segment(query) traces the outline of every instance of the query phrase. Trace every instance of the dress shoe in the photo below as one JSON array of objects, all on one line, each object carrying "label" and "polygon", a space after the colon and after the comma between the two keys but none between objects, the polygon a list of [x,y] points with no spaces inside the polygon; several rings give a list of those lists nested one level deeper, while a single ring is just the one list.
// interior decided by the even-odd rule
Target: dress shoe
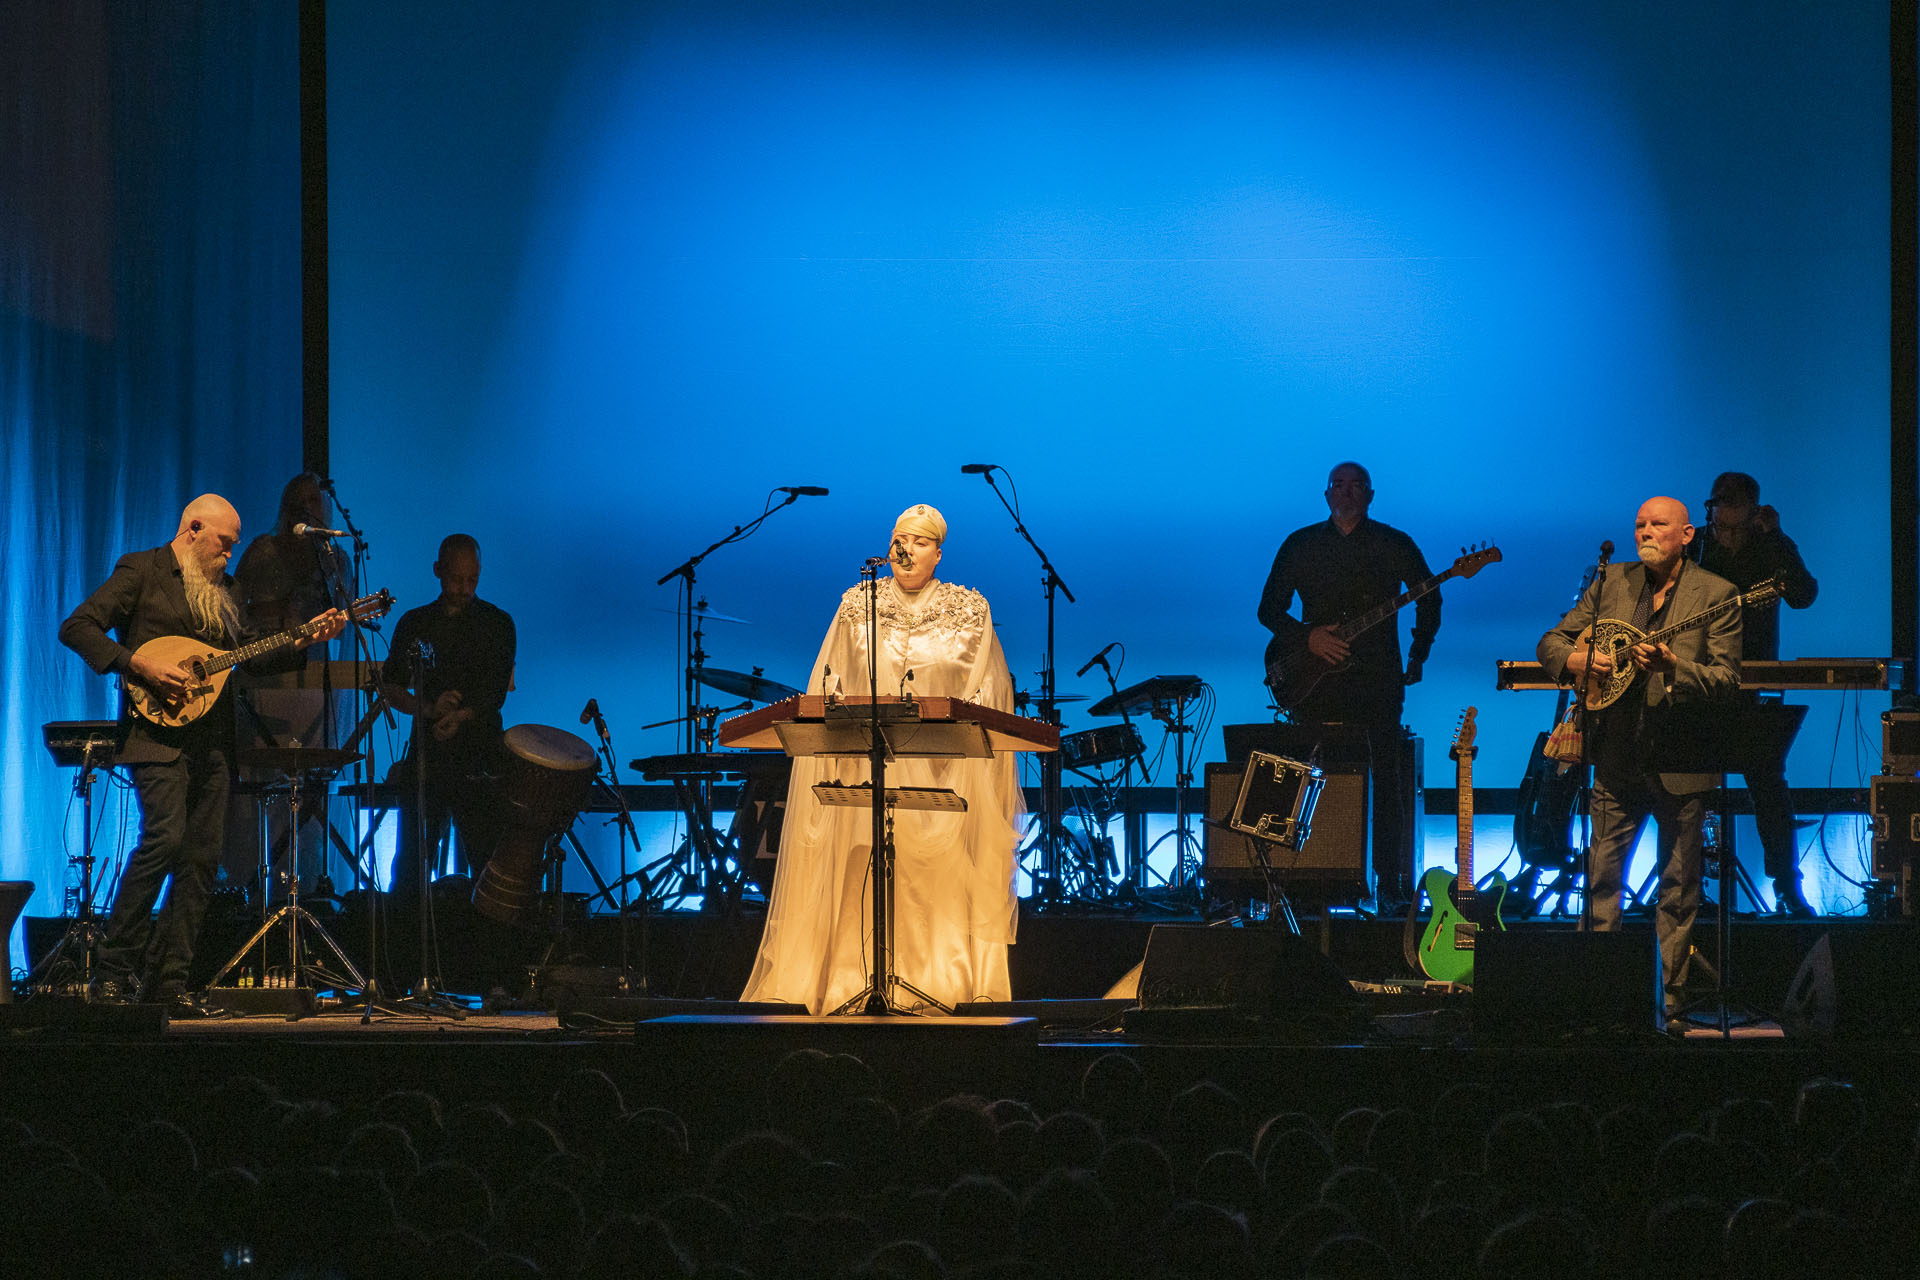
[{"label": "dress shoe", "polygon": [[107,978],[95,980],[89,991],[89,998],[92,1003],[116,1005],[137,1003],[137,986],[130,979]]},{"label": "dress shoe", "polygon": [[1667,1036],[1677,1039],[1684,1039],[1693,1025],[1689,1020],[1683,1017],[1671,1016],[1666,1019],[1663,1030]]},{"label": "dress shoe", "polygon": [[1791,878],[1783,877],[1775,878],[1772,883],[1775,896],[1777,913],[1793,917],[1810,918],[1817,914],[1804,897],[1797,874]]}]

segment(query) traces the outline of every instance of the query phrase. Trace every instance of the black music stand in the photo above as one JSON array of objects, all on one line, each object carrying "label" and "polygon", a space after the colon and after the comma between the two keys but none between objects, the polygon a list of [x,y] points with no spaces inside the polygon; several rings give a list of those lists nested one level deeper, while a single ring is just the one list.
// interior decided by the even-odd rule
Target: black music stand
[{"label": "black music stand", "polygon": [[[1748,773],[1781,768],[1808,710],[1804,704],[1745,702],[1671,709],[1657,737],[1649,768],[1658,773],[1717,773],[1721,779],[1712,805],[1720,820],[1721,833],[1714,994],[1683,1004],[1674,1016],[1685,1019],[1695,1009],[1713,1008],[1722,1038],[1730,1038],[1734,1011],[1730,995],[1731,924],[1738,887],[1744,875],[1737,858],[1726,775],[1733,772]],[[1745,1020],[1767,1016],[1767,1011],[1742,1007],[1739,1011]],[[1749,883],[1749,894],[1759,901]]]}]

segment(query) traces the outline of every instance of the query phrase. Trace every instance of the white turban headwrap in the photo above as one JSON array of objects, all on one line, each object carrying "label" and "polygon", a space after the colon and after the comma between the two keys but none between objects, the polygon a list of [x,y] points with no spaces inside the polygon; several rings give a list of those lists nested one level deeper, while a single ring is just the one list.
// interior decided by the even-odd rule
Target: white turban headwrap
[{"label": "white turban headwrap", "polygon": [[937,509],[927,504],[915,504],[902,512],[896,521],[893,530],[894,535],[903,533],[930,538],[937,543],[943,543],[947,533],[947,522]]}]

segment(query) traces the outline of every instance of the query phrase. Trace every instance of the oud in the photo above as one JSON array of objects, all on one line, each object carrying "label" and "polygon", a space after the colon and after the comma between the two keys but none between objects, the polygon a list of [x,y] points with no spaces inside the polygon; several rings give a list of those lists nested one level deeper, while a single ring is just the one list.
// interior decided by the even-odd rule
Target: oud
[{"label": "oud", "polygon": [[1585,650],[1591,635],[1593,655],[1611,658],[1614,670],[1608,675],[1593,675],[1583,703],[1590,710],[1600,710],[1618,700],[1635,684],[1642,673],[1630,660],[1627,652],[1639,644],[1658,645],[1729,612],[1768,603],[1779,598],[1782,587],[1777,579],[1771,579],[1669,626],[1649,634],[1618,619],[1603,618],[1581,630],[1573,643],[1576,650]]},{"label": "oud", "polygon": [[[216,650],[197,638],[179,635],[158,637],[141,645],[135,654],[175,668],[187,674],[189,683],[184,689],[158,691],[132,678],[124,682],[130,705],[137,715],[155,724],[172,728],[188,725],[200,718],[218,699],[235,666],[311,639],[321,628],[317,618],[298,627],[249,643],[234,650]],[[379,617],[390,611],[394,597],[385,589],[354,601],[346,611],[351,622],[358,623]]]}]

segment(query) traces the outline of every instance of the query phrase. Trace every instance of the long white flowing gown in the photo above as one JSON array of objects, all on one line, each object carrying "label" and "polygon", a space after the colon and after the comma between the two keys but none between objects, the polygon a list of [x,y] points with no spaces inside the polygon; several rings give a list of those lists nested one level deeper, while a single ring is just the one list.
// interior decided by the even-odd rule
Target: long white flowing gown
[{"label": "long white flowing gown", "polygon": [[[894,974],[945,1005],[1011,998],[1006,949],[1015,934],[1014,852],[1023,808],[1014,753],[997,753],[988,760],[895,759],[887,764],[888,786],[949,787],[967,800],[966,814],[899,809],[895,818],[894,918],[891,932]],[[814,1013],[832,1012],[861,992],[870,979],[871,911],[869,880],[872,821],[869,808],[821,805],[811,789],[817,781],[869,782],[871,769],[865,757],[802,757],[794,762],[765,931],[743,999],[802,1002]],[[936,581],[911,597],[888,577],[876,585],[880,694],[954,697],[1011,712],[1013,685],[984,596],[962,586]],[[868,693],[866,584],[845,592],[809,677],[808,692]]]}]

